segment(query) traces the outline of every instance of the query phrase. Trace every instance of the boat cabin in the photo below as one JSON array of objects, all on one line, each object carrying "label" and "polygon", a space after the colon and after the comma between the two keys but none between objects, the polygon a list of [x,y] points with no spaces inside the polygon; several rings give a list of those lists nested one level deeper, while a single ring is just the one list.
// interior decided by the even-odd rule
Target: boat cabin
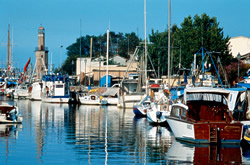
[{"label": "boat cabin", "polygon": [[184,98],[185,102],[185,104],[188,108],[189,109],[183,108],[180,112],[181,116],[185,117],[198,122],[199,121],[210,121],[208,122],[217,121],[225,121],[229,122],[233,120],[232,112],[228,110],[228,98],[230,94],[230,92],[223,89],[210,88],[208,91],[206,88],[201,88],[199,89],[195,88],[193,89],[189,89],[185,90]]}]

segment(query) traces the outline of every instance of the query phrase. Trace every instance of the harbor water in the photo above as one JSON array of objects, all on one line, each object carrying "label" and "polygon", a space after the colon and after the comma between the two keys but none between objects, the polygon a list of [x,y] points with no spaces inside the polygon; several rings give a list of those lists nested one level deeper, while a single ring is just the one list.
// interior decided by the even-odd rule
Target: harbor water
[{"label": "harbor water", "polygon": [[43,103],[39,101],[19,100],[14,100],[1,97],[2,102],[7,102],[13,105],[17,105],[23,116],[23,123],[18,125],[10,125],[0,124],[0,163],[3,164],[218,164],[250,164],[250,150],[244,150],[238,145],[216,146],[218,145],[195,145],[176,141],[170,129],[167,124],[162,126],[153,126],[148,123],[146,118],[135,118],[132,109],[119,109],[115,106],[93,106],[66,104],[55,104]]}]

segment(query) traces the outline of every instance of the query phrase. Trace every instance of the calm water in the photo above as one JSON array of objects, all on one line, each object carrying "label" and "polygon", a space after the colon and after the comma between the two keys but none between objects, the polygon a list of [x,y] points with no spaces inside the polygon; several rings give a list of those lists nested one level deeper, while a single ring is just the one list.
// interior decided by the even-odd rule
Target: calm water
[{"label": "calm water", "polygon": [[[81,106],[62,104],[52,104],[42,103],[38,101],[19,100],[15,101],[25,119],[22,125],[0,125],[0,164],[85,164],[217,164],[250,164],[250,151],[244,151],[238,146],[203,146],[181,143],[175,140],[173,135],[168,127],[152,126],[148,124],[146,118],[135,118],[132,110],[126,110],[118,109],[114,106],[99,107],[99,106]],[[16,103],[9,100],[10,105]],[[2,100],[7,100],[3,97]]]}]

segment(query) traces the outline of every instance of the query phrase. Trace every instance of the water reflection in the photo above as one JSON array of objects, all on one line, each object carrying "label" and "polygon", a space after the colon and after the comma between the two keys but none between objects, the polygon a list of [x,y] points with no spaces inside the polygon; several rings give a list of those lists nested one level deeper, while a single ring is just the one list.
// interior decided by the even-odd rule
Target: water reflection
[{"label": "water reflection", "polygon": [[134,117],[134,129],[137,142],[139,147],[136,153],[140,155],[138,155],[139,161],[135,163],[165,163],[166,161],[164,155],[164,153],[168,152],[169,149],[171,145],[173,138],[172,134],[169,129],[170,128],[159,126],[155,126],[151,125],[148,123],[146,118],[140,118]]},{"label": "water reflection", "polygon": [[18,138],[18,134],[22,129],[22,125],[20,124],[0,124],[0,155],[5,155],[5,162],[8,162],[9,156],[10,153],[11,155],[13,148],[12,150],[12,145],[16,143],[16,141]]},{"label": "water reflection", "polygon": [[166,155],[166,159],[167,159],[169,163],[174,164],[184,163],[189,164],[241,164],[242,162],[242,156],[241,149],[239,145],[197,145],[193,144],[185,143],[177,141],[174,141],[169,151]]},{"label": "water reflection", "polygon": [[18,131],[21,131],[22,129],[22,124],[0,124],[0,137],[3,138],[1,137],[12,138],[18,138]]},{"label": "water reflection", "polygon": [[153,126],[148,123],[146,118],[138,118],[134,117],[133,111],[128,109],[119,109],[115,106],[94,106],[62,104],[55,104],[43,103],[39,101],[16,100],[18,107],[24,117],[24,121],[22,125],[11,126],[7,125],[0,125],[0,139],[1,145],[0,156],[6,158],[8,164],[18,164],[22,159],[24,163],[35,164],[94,164],[178,164],[182,163],[191,164],[225,164],[234,162],[236,164],[244,163],[249,164],[250,160],[249,152],[245,149],[242,153],[240,146],[203,146],[187,144],[175,141],[173,134],[168,127],[160,126]]}]

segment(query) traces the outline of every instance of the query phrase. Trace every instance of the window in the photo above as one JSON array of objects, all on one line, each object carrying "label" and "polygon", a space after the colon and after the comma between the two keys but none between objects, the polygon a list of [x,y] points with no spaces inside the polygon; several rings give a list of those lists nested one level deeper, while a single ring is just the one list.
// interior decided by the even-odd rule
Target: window
[{"label": "window", "polygon": [[56,88],[63,88],[63,85],[56,85]]}]

